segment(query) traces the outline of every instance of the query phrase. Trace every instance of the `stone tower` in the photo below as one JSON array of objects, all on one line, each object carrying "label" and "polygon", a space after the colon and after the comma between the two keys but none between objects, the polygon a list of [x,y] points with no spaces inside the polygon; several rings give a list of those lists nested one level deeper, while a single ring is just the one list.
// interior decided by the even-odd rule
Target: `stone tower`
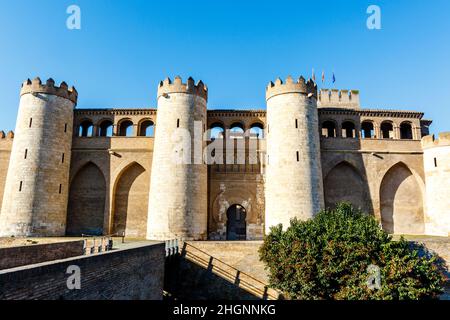
[{"label": "stone tower", "polygon": [[69,88],[65,82],[61,83],[59,87],[55,86],[54,80],[50,79],[44,84],[37,78],[32,81],[28,80],[22,84],[21,95],[15,134],[6,181],[0,220],[0,236],[65,236],[68,193],[69,173],[71,154],[73,117],[73,111],[77,101],[77,92],[74,87]]},{"label": "stone tower", "polygon": [[302,76],[296,82],[289,76],[284,83],[279,78],[274,83],[270,82],[266,90],[267,112],[267,159],[265,192],[266,210],[265,231],[269,233],[270,227],[281,223],[285,229],[292,218],[296,217],[302,220],[311,218],[324,207],[323,192],[323,186],[320,155],[320,141],[318,127],[317,92],[317,86],[311,79],[306,82]]},{"label": "stone tower", "polygon": [[431,235],[446,236],[450,236],[450,198],[449,194],[450,186],[450,132],[440,133],[437,140],[434,136],[425,136],[422,140],[422,146],[424,153],[424,168],[426,188],[426,203],[425,226],[425,233]]},{"label": "stone tower", "polygon": [[157,127],[155,133],[155,137],[149,200],[149,208],[147,232],[147,239],[161,240],[175,238],[197,240],[206,239],[207,233],[207,167],[203,160],[203,150],[205,146],[203,135],[206,129],[207,115],[207,89],[201,80],[196,85],[191,77],[184,84],[180,77],[176,77],[173,82],[168,78],[159,84],[157,102]]}]

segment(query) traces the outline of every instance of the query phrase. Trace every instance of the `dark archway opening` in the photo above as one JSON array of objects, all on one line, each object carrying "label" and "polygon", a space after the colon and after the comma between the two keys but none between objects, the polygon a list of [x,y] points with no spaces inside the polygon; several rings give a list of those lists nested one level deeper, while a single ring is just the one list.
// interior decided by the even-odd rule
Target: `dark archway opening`
[{"label": "dark archway opening", "polygon": [[368,121],[364,121],[361,125],[361,135],[363,139],[367,139],[374,138],[375,136],[374,131],[374,127],[372,122]]},{"label": "dark archway opening", "polygon": [[413,139],[412,128],[411,124],[407,122],[405,122],[400,125],[400,133],[401,139]]},{"label": "dark archway opening", "polygon": [[324,121],[322,125],[322,136],[325,137],[330,138],[334,138],[337,136],[336,133],[336,126],[334,122],[330,121]]},{"label": "dark archway opening", "polygon": [[112,137],[113,135],[113,122],[109,120],[104,120],[99,126],[99,130],[98,135],[101,137]]},{"label": "dark archway opening", "polygon": [[227,211],[227,240],[246,240],[246,212],[245,208],[240,205],[232,205]]},{"label": "dark archway opening", "polygon": [[381,124],[381,128],[382,138],[385,139],[392,139],[394,138],[394,134],[393,125],[391,122],[384,122]]}]

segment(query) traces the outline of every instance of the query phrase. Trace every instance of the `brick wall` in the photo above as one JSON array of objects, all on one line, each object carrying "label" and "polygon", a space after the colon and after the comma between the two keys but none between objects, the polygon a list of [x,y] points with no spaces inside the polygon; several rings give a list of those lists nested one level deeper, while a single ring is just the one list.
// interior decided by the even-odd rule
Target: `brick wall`
[{"label": "brick wall", "polygon": [[49,261],[68,258],[83,255],[83,240],[75,241],[53,243],[36,245],[2,248],[0,250],[0,270],[6,269]]},{"label": "brick wall", "polygon": [[[55,300],[59,299],[70,300],[118,300],[143,299],[158,300],[162,299],[163,288],[165,248],[163,243],[157,243],[153,244],[145,243],[130,248],[106,252],[95,255],[72,258],[0,271],[0,300]],[[67,281],[70,274],[66,274],[67,268],[73,265],[79,266],[81,273],[81,290],[68,290]]]}]

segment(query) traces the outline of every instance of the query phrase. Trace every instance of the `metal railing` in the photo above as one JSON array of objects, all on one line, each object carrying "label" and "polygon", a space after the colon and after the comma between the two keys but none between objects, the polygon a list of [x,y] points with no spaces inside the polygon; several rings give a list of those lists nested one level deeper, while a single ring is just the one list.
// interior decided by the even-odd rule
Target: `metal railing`
[{"label": "metal railing", "polygon": [[[113,242],[113,237],[118,235],[106,235],[102,236],[94,235],[83,234],[80,236],[82,236],[84,243],[83,247],[85,255],[98,253],[110,251],[113,249],[114,241]],[[122,243],[124,242],[124,238],[122,238]]]},{"label": "metal railing", "polygon": [[[184,242],[182,255],[210,271],[218,275],[224,279],[236,285],[246,291],[262,299],[269,299],[276,300],[280,298],[281,294],[276,290],[268,287],[266,283],[261,280],[254,277],[219,259],[212,256],[206,252],[198,248],[187,242]],[[203,257],[191,251],[195,251],[207,257]],[[191,248],[195,250],[190,250]]]},{"label": "metal railing", "polygon": [[165,242],[165,246],[166,258],[169,257],[171,257],[177,255],[179,252],[179,244],[178,239],[172,239],[170,240],[166,240]]}]

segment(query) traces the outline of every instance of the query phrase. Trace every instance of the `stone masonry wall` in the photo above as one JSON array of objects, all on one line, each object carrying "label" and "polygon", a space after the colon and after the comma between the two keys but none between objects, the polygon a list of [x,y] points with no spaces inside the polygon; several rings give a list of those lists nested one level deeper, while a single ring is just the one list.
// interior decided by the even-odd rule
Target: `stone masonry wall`
[{"label": "stone masonry wall", "polygon": [[39,263],[47,261],[50,261],[83,255],[84,251],[84,243],[83,239],[78,241],[73,241],[24,246],[14,247],[0,248],[0,270],[13,268],[15,267]]},{"label": "stone masonry wall", "polygon": [[267,233],[270,227],[282,223],[284,228],[288,226],[291,219],[295,217],[304,220],[310,218],[324,206],[321,165],[320,160],[320,144],[318,132],[318,116],[315,98],[309,99],[305,94],[295,93],[287,93],[271,97],[267,102],[267,164],[265,193],[266,197],[266,211],[265,228]]},{"label": "stone masonry wall", "polygon": [[12,145],[13,139],[11,138],[5,138],[7,137],[1,138],[0,136],[0,211],[1,213],[2,202],[6,180],[7,173],[8,169],[10,156]]},{"label": "stone masonry wall", "polygon": [[[199,240],[206,239],[207,233],[207,165],[202,163],[202,151],[206,141],[202,141],[202,135],[206,126],[206,101],[203,97],[187,93],[171,93],[166,97],[161,95],[158,99],[158,127],[156,128],[150,189],[147,239],[167,239],[175,237],[184,239]],[[201,148],[197,155],[201,157],[199,163],[194,163],[194,150],[199,144]],[[194,134],[195,126],[200,124],[200,136]],[[184,145],[183,141],[189,141],[189,146]],[[191,134],[185,137],[183,134]]]},{"label": "stone masonry wall", "polygon": [[25,94],[21,97],[16,126],[16,130],[7,177],[0,219],[0,234],[4,236],[61,236],[65,234],[65,230],[67,206],[72,138],[73,112],[74,105],[72,101],[55,95],[45,94]]},{"label": "stone masonry wall", "polygon": [[434,136],[428,136],[422,139],[422,143],[424,150],[424,162],[426,186],[426,218],[425,223],[426,229],[426,233],[431,235],[450,236],[450,199],[449,194],[450,182],[450,132],[440,134],[438,139],[434,140]]},{"label": "stone masonry wall", "polygon": [[[0,300],[56,300],[60,299],[69,300],[161,300],[163,292],[165,248],[164,243],[150,244],[149,243],[126,249],[111,251],[93,255],[66,259],[0,271]],[[67,280],[70,275],[67,271],[68,266],[79,266],[81,271],[81,290],[68,290],[67,285]]]}]

